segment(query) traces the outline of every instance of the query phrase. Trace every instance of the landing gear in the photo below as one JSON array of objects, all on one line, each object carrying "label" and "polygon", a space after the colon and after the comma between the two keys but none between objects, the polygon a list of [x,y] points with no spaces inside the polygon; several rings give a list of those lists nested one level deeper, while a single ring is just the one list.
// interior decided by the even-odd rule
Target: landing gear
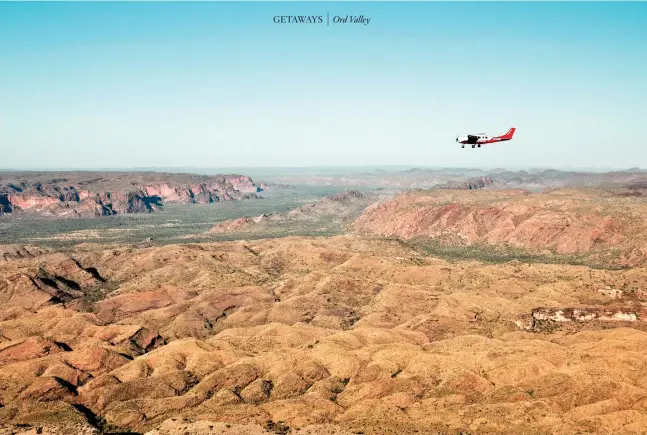
[{"label": "landing gear", "polygon": [[464,148],[465,146],[466,145],[461,145],[461,148]]},{"label": "landing gear", "polygon": [[473,143],[472,148],[475,148],[475,145]]},{"label": "landing gear", "polygon": [[480,148],[481,146],[481,144],[476,145]]}]

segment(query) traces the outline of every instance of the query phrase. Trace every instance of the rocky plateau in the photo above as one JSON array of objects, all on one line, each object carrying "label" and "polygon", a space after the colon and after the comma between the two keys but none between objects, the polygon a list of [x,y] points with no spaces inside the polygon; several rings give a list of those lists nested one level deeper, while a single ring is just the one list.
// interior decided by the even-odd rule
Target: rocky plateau
[{"label": "rocky plateau", "polygon": [[242,175],[226,175],[204,176],[189,174],[141,173],[78,172],[64,173],[7,173],[0,173],[0,214],[14,214],[20,212],[36,213],[45,216],[68,217],[97,217],[117,214],[149,212],[158,210],[166,203],[198,204],[255,198],[262,187],[255,184],[249,177]]}]

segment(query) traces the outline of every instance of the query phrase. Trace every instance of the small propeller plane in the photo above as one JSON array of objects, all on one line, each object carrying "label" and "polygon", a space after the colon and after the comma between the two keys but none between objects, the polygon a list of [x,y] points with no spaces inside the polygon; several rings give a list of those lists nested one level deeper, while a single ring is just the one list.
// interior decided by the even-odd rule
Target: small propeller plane
[{"label": "small propeller plane", "polygon": [[512,127],[505,135],[499,136],[488,136],[486,133],[470,134],[465,137],[459,137],[457,134],[456,142],[461,143],[461,147],[464,148],[466,144],[471,144],[472,148],[475,148],[476,146],[481,147],[481,145],[505,141],[511,140],[515,132],[516,128]]}]

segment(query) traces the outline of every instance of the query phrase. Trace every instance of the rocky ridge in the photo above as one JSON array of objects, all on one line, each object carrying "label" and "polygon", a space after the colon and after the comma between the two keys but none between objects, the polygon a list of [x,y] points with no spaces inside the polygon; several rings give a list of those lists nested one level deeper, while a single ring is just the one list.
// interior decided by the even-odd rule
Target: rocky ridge
[{"label": "rocky ridge", "polygon": [[502,251],[523,250],[526,254],[576,256],[610,266],[632,266],[647,261],[647,227],[644,217],[647,212],[647,206],[640,196],[632,195],[627,196],[622,192],[593,189],[559,189],[542,192],[531,192],[524,190],[439,190],[409,192],[399,195],[392,200],[369,207],[353,224],[353,229],[359,233],[401,238],[405,240],[434,241],[446,246],[460,247],[473,246],[489,250],[499,247]]},{"label": "rocky ridge", "polygon": [[201,204],[207,203],[255,198],[262,189],[254,184],[250,177],[239,175],[200,176],[188,174],[127,173],[123,174],[91,173],[58,174],[58,178],[47,177],[46,172],[19,176],[2,174],[0,178],[0,214],[23,212],[37,213],[44,216],[75,217],[96,217],[116,214],[150,212],[160,209],[164,203]]},{"label": "rocky ridge", "polygon": [[519,188],[537,191],[548,188],[607,186],[621,186],[629,184],[646,184],[647,178],[645,170],[634,168],[624,171],[599,172],[581,171],[569,171],[549,169],[509,170],[503,169],[449,168],[436,169],[428,168],[414,168],[403,170],[368,169],[363,171],[338,170],[336,174],[322,174],[312,170],[304,169],[271,176],[273,183],[293,184],[328,185],[369,188],[381,186],[385,188],[418,189],[443,188],[461,185],[469,180],[490,179],[495,183],[489,188],[499,188],[512,189]]},{"label": "rocky ridge", "polygon": [[[260,433],[363,433],[367,434],[459,433],[535,435],[547,433],[644,434],[647,418],[645,377],[647,336],[643,315],[645,270],[640,268],[619,271],[595,270],[579,266],[531,264],[515,261],[494,266],[471,261],[450,262],[422,255],[398,241],[352,236],[327,238],[288,237],[283,239],[147,247],[87,248],[63,252],[42,252],[0,263],[0,293],[4,309],[0,318],[0,423],[22,428],[89,427],[102,433],[125,431],[158,435]],[[535,319],[533,328],[525,324],[528,314]]]},{"label": "rocky ridge", "polygon": [[290,224],[295,228],[303,224],[320,224],[330,228],[342,229],[351,222],[368,206],[378,200],[392,197],[391,193],[380,191],[361,192],[357,190],[347,190],[298,207],[286,213],[270,213],[252,217],[243,217],[218,223],[209,230],[209,234],[227,234],[258,233],[270,231],[280,226],[285,227]]},{"label": "rocky ridge", "polygon": [[501,187],[501,185],[491,177],[487,176],[477,177],[471,178],[466,181],[460,182],[450,182],[444,185],[439,186],[442,189],[458,189],[467,190],[480,189]]}]

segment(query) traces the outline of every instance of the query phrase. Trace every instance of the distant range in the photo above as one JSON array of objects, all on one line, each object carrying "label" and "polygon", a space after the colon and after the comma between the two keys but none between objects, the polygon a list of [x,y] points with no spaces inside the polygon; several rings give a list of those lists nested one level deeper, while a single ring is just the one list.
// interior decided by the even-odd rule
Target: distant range
[{"label": "distant range", "polygon": [[309,186],[338,186],[346,188],[383,188],[403,190],[415,189],[524,189],[535,191],[554,188],[571,187],[614,186],[626,188],[647,186],[647,171],[637,168],[607,171],[594,170],[521,169],[435,168],[391,167],[322,167],[300,168],[229,168],[227,176],[216,172],[215,168],[131,168],[115,170],[0,171],[0,214],[32,213],[44,216],[67,217],[97,217],[128,213],[152,212],[161,209],[165,203],[199,204],[260,198],[258,192],[275,189],[287,189],[296,185]]},{"label": "distant range", "polygon": [[0,214],[12,214],[27,212],[48,216],[67,217],[96,217],[127,213],[151,212],[160,209],[164,203],[176,203],[191,204],[238,200],[259,197],[255,194],[263,190],[262,186],[257,186],[249,177],[240,175],[206,175],[153,172],[88,172],[84,171],[50,172],[29,171],[31,172],[0,172]]}]

